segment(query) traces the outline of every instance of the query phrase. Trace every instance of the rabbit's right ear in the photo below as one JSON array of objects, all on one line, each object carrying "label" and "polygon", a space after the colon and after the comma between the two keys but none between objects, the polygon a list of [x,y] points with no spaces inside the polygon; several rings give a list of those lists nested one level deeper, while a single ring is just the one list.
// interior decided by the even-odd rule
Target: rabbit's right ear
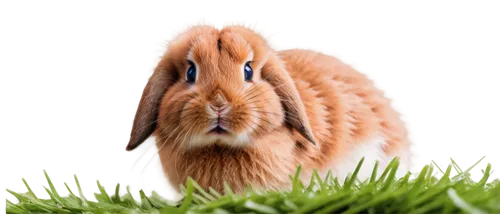
[{"label": "rabbit's right ear", "polygon": [[134,120],[129,142],[126,148],[127,152],[136,148],[146,140],[156,129],[161,100],[168,89],[178,80],[179,76],[175,62],[180,62],[186,59],[184,53],[188,52],[192,42],[200,35],[205,34],[213,34],[217,32],[215,28],[207,26],[197,26],[191,28],[183,33],[179,34],[177,38],[168,45],[167,51],[153,73],[144,89]]},{"label": "rabbit's right ear", "polygon": [[286,121],[290,124],[307,140],[316,146],[316,141],[309,121],[307,117],[306,110],[298,91],[292,78],[286,70],[283,65],[276,56],[271,56],[268,60],[267,64],[263,66],[261,75],[273,86],[275,91],[281,100],[286,113]]},{"label": "rabbit's right ear", "polygon": [[154,131],[157,125],[157,119],[162,98],[167,89],[174,83],[175,79],[173,76],[175,72],[170,72],[166,71],[159,66],[155,70],[144,89],[134,120],[129,142],[126,148],[127,152],[136,148],[146,140]]}]

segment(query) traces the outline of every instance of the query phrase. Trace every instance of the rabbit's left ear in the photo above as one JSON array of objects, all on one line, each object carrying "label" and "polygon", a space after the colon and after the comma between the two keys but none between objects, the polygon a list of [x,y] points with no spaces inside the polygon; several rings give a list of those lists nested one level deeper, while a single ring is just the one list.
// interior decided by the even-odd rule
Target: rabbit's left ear
[{"label": "rabbit's left ear", "polygon": [[261,76],[274,87],[275,91],[282,101],[282,104],[285,110],[286,121],[294,127],[302,136],[315,145],[316,143],[305,109],[304,105],[300,97],[297,89],[292,78],[288,73],[280,60],[275,56],[271,56],[261,70]]}]

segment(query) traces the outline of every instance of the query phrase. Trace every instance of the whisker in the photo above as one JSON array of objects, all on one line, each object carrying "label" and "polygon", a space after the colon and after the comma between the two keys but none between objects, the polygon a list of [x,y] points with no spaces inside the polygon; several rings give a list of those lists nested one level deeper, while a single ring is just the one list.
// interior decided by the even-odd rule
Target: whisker
[{"label": "whisker", "polygon": [[204,101],[204,100],[200,94],[196,91],[195,91],[191,88],[187,88],[193,93],[194,93],[197,98],[203,101]]},{"label": "whisker", "polygon": [[[251,92],[248,93],[252,93],[252,89],[255,89],[253,88],[258,89],[255,87],[261,84],[266,81],[269,76],[272,76],[270,75],[267,76],[263,79],[258,82],[258,83],[251,85],[249,89],[246,90]],[[248,95],[247,93],[246,97]]]},{"label": "whisker", "polygon": [[252,116],[258,119],[258,120],[262,120],[262,121],[266,122],[273,127],[276,125],[274,124],[268,120],[252,114],[249,115]]},{"label": "whisker", "polygon": [[[285,121],[291,122],[289,121],[291,120],[296,122],[300,122],[301,121],[295,118],[297,116],[292,114],[288,112],[283,115],[285,119]],[[274,112],[264,111],[260,111],[252,110],[253,109],[263,109],[261,108],[248,108],[250,109],[255,112],[263,113],[268,114],[272,114],[279,115],[278,113]],[[295,117],[291,117],[291,116],[295,116]]]},{"label": "whisker", "polygon": [[[150,153],[154,146],[154,142],[152,141],[151,141],[148,146],[144,150],[140,152],[138,157],[134,162],[130,168],[130,172],[134,171],[134,170],[137,166],[142,158],[143,158],[149,153]],[[165,129],[165,130],[169,128],[171,125]]]},{"label": "whisker", "polygon": [[198,111],[193,111],[195,112],[188,113],[180,118],[179,119],[180,121],[187,117],[199,114],[196,112]]},{"label": "whisker", "polygon": [[[262,91],[256,95],[252,96],[254,97],[248,98],[249,97],[247,96],[251,96],[249,95],[254,93],[249,93],[244,96],[243,99],[247,98],[250,99],[252,99],[264,93],[269,92],[265,90]],[[277,86],[273,87],[273,89],[275,89],[281,87],[286,86],[286,83],[282,83],[284,84],[281,84]]]},{"label": "whisker", "polygon": [[[177,140],[178,138],[184,131],[187,127],[188,126],[184,126],[183,129],[182,129],[174,140],[173,143],[177,144],[178,142]],[[177,159],[179,158],[175,158],[174,161],[174,168],[176,172],[176,175],[180,178],[179,173],[177,169]],[[178,149],[176,153],[177,157],[181,150],[183,144],[181,141],[178,145]]]},{"label": "whisker", "polygon": [[[258,135],[258,137],[263,139],[267,141],[267,137],[259,130],[255,128],[251,128],[251,125],[249,124],[245,121],[245,122],[251,129],[252,130]],[[252,145],[257,146],[257,150],[254,150],[258,152],[261,157],[267,157],[262,154],[263,152],[261,151],[264,151],[260,148],[259,144],[254,144]],[[258,126],[260,125],[252,121],[249,121]]]},{"label": "whisker", "polygon": [[[266,130],[264,127],[257,123],[253,121],[249,120],[251,122],[257,126],[259,128],[263,130]],[[246,121],[241,118],[241,122],[242,121],[246,123],[248,121]],[[251,127],[251,124],[248,126]],[[255,127],[254,130],[256,130]]]},{"label": "whisker", "polygon": [[240,97],[244,99],[247,98],[249,96],[253,95],[254,93],[259,91],[258,89],[260,88],[256,87],[264,82],[266,81],[259,81],[258,83],[253,85],[248,89],[247,88],[247,93],[242,97]]},{"label": "whisker", "polygon": [[159,155],[159,151],[161,150],[168,140],[175,132],[179,127],[177,127],[163,142],[162,144],[157,151],[150,159],[144,167],[142,171],[141,172],[141,181],[142,179],[142,178],[144,171],[152,160],[158,153]]},{"label": "whisker", "polygon": [[152,122],[148,124],[141,127],[140,128],[142,129],[151,125],[158,122],[160,120],[166,119],[169,116],[173,114],[175,114],[183,111],[186,110],[194,109],[196,107],[189,107],[191,108],[182,109],[178,111],[168,113],[168,114],[160,116],[155,120]]},{"label": "whisker", "polygon": [[[270,114],[276,115],[280,115],[280,114],[276,112],[266,111],[262,111],[252,110],[255,109],[266,109],[264,108],[252,107],[248,109],[250,109],[250,110],[261,113]],[[289,115],[297,117],[297,115],[287,112],[286,111],[283,115],[286,117],[291,117],[286,114],[291,114]],[[294,118],[293,118],[293,119],[297,120]]]},{"label": "whisker", "polygon": [[[275,112],[263,111],[256,110],[252,110],[252,111],[260,113],[267,114],[278,115],[276,116],[283,115]],[[257,108],[249,108],[252,109],[259,109]]]},{"label": "whisker", "polygon": [[[243,86],[242,84],[238,92],[235,97],[237,99],[238,99],[244,88],[244,84]],[[252,87],[251,85],[250,89]]]},{"label": "whisker", "polygon": [[[165,115],[160,116],[155,120],[148,124],[143,126],[144,127],[139,127],[142,129],[151,125],[159,121],[160,120],[164,119],[170,115],[175,114],[181,112],[185,110],[197,108],[195,107],[191,107],[187,108],[182,108],[181,110],[173,112],[171,112]],[[185,93],[182,95],[186,95],[189,97],[193,99],[199,98],[199,99],[203,100],[199,94],[200,93],[198,93],[190,88],[188,89],[194,94],[198,96],[196,97],[193,96],[189,93]],[[190,103],[194,103],[190,100],[186,100],[188,101],[182,100],[175,100],[170,103],[172,104],[182,102],[184,106]]]},{"label": "whisker", "polygon": [[[271,75],[267,75],[266,78],[263,78],[265,79],[260,81],[255,85],[252,86],[255,86],[261,84],[266,81],[263,81],[265,80]],[[285,83],[281,84],[277,86],[272,87],[275,89],[283,86],[287,84]],[[248,96],[254,92],[250,92],[252,93],[249,93],[245,96]],[[293,81],[294,83],[296,82],[294,81]]]},{"label": "whisker", "polygon": [[[186,142],[190,142],[192,141],[186,141],[188,140],[188,136],[190,136],[194,130],[194,126],[198,121],[200,119],[196,119],[198,120],[194,121],[191,126],[188,130],[184,136],[184,138],[181,142],[179,148],[180,150],[180,148],[184,148],[184,144],[186,144]],[[187,149],[189,150],[189,153],[192,157],[192,153],[191,149]],[[187,147],[189,148],[190,145]],[[187,143],[189,144],[191,143]],[[177,171],[177,168],[176,169]]]},{"label": "whisker", "polygon": [[[256,103],[261,102],[269,101],[274,100],[276,99],[272,99],[272,98],[271,99],[267,99],[259,100],[260,99],[253,100],[248,100],[252,102],[246,102],[247,105]],[[292,102],[291,100],[283,99],[278,99],[279,101],[288,102]]]}]

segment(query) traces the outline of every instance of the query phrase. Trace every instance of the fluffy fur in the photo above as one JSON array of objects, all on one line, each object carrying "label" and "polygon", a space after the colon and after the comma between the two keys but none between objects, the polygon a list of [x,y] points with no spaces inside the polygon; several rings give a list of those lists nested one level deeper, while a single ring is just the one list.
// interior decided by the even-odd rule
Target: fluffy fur
[{"label": "fluffy fur", "polygon": [[[314,168],[325,174],[330,168],[336,176],[345,176],[347,172],[352,171],[361,157],[367,157],[367,162],[381,161],[381,167],[394,157],[399,156],[405,168],[409,165],[409,144],[406,130],[396,111],[391,108],[390,103],[368,78],[333,57],[307,50],[273,51],[261,36],[244,27],[230,26],[219,30],[209,26],[196,26],[182,33],[169,44],[167,51],[158,65],[145,88],[135,118],[127,150],[133,150],[152,134],[156,136],[162,166],[171,183],[177,188],[190,176],[205,188],[211,187],[219,191],[223,191],[223,181],[227,181],[235,191],[241,191],[248,185],[264,189],[282,189],[290,186],[289,174],[293,174],[298,164],[303,165],[303,176],[308,177]],[[195,83],[186,83],[186,72],[189,66],[188,59],[196,65],[197,75]],[[252,81],[245,81],[243,70],[248,61],[254,73]],[[218,124],[229,132],[223,135],[207,133]]]}]

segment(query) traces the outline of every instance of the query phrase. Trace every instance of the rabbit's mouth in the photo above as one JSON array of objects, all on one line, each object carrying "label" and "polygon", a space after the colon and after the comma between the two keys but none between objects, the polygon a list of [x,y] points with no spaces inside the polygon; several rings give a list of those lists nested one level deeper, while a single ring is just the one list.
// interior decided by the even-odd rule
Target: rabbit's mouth
[{"label": "rabbit's mouth", "polygon": [[230,133],[225,129],[219,125],[217,125],[217,126],[209,131],[208,134],[222,135],[226,135]]}]

